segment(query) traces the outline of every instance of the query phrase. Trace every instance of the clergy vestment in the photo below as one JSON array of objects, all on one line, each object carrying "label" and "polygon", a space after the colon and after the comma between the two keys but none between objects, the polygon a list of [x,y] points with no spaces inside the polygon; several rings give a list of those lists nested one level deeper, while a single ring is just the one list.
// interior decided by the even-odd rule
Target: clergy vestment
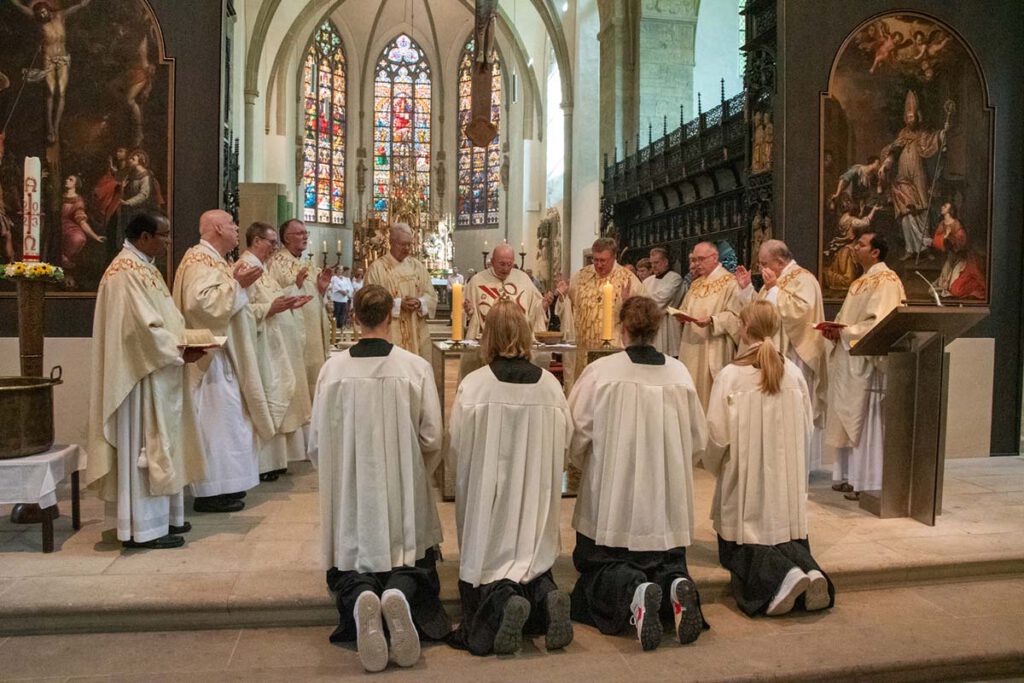
[{"label": "clergy vestment", "polygon": [[717,375],[707,413],[709,443],[702,462],[717,479],[710,515],[719,538],[720,563],[734,574],[733,589],[739,607],[750,616],[764,609],[772,600],[789,571],[795,567],[805,572],[821,569],[810,555],[807,538],[805,449],[813,426],[813,411],[803,373],[792,361],[786,360],[778,394],[764,394],[760,388],[760,372],[755,366],[730,364]]},{"label": "clergy vestment", "polygon": [[[278,250],[266,262],[266,273],[279,289],[299,295],[312,296],[312,301],[293,312],[302,326],[303,355],[306,372],[306,383],[311,397],[321,368],[331,352],[330,343],[330,320],[322,303],[323,298],[317,288],[317,281],[322,269],[309,261],[309,259],[296,257],[283,248]],[[302,268],[308,268],[308,273],[301,288],[295,289],[296,278]]]},{"label": "clergy vestment", "polygon": [[[263,270],[259,279],[249,287],[247,291],[258,327],[259,368],[275,432],[271,438],[262,442],[259,453],[259,469],[261,474],[287,469],[289,462],[306,459],[305,431],[303,427],[309,423],[311,415],[311,403],[306,371],[304,349],[304,319],[301,310],[287,310],[268,317],[269,308],[274,300],[281,296],[298,296],[298,289],[293,285],[285,289],[280,288],[255,255],[247,250],[240,260]],[[315,306],[311,300],[306,306]]]},{"label": "clergy vestment", "polygon": [[807,450],[807,472],[821,464],[821,438],[824,425],[827,396],[827,373],[828,359],[827,346],[824,339],[814,326],[825,319],[820,285],[814,275],[791,260],[779,274],[775,285],[771,288],[763,287],[756,299],[767,301],[775,305],[781,321],[780,331],[774,340],[777,349],[801,370],[809,392],[813,409],[814,427],[809,438],[809,446]]},{"label": "clergy vestment", "polygon": [[825,437],[825,445],[837,449],[833,476],[835,480],[848,480],[854,491],[875,491],[881,488],[883,445],[882,403],[885,390],[884,357],[852,356],[849,350],[879,322],[907,298],[899,276],[882,261],[870,267],[865,274],[852,283],[835,322],[847,325],[840,330],[840,340],[832,345],[828,367],[829,377]]},{"label": "clergy vestment", "polygon": [[184,341],[185,324],[161,275],[151,259],[127,242],[105,271],[98,288],[93,328],[92,375],[86,484],[97,489],[101,498],[116,505],[117,539],[144,543],[169,534],[169,525],[184,525],[182,490],[190,482],[203,476],[203,462],[194,420],[191,397],[184,379],[184,365],[178,345]]},{"label": "clergy vestment", "polygon": [[384,287],[396,299],[407,297],[417,298],[420,302],[420,308],[415,311],[402,310],[396,305],[391,326],[391,339],[402,348],[430,362],[432,355],[432,349],[427,320],[435,315],[437,303],[437,297],[428,272],[421,262],[410,256],[400,262],[389,253],[376,260],[368,269],[365,278],[365,283]]},{"label": "clergy vestment", "polygon": [[683,296],[684,286],[684,281],[681,275],[673,271],[669,270],[661,275],[652,275],[645,279],[643,283],[648,294],[663,312],[664,316],[653,343],[654,348],[662,353],[674,356],[678,355],[681,331],[681,324],[665,310],[669,306],[678,307]]},{"label": "clergy vestment", "polygon": [[544,633],[547,629],[547,595],[557,589],[550,571],[560,551],[561,484],[564,458],[572,438],[573,424],[561,385],[552,375],[524,359],[499,358],[466,376],[458,388],[450,422],[450,449],[457,464],[456,511],[460,553],[459,586],[464,618],[454,637],[456,646],[464,647],[478,655],[489,655],[508,599],[519,594],[532,604],[524,633]]},{"label": "clergy vestment", "polygon": [[741,293],[733,274],[719,264],[711,274],[693,280],[682,302],[681,311],[696,319],[711,317],[711,324],[703,328],[693,323],[683,323],[680,337],[679,360],[685,364],[692,378],[702,406],[707,407],[713,382],[719,371],[732,361],[739,339],[739,313],[752,294]]},{"label": "clergy vestment", "polygon": [[174,280],[174,299],[190,329],[210,329],[214,335],[228,337],[224,347],[207,353],[208,358],[190,367],[190,378],[206,472],[204,479],[194,482],[192,487],[195,497],[208,497],[247,490],[258,485],[258,459],[259,439],[268,440],[274,435],[273,421],[260,374],[256,320],[246,292],[234,278],[231,266],[208,242],[202,241],[187,251],[178,267]]},{"label": "clergy vestment", "polygon": [[572,560],[581,575],[572,592],[572,619],[597,626],[603,633],[618,633],[629,624],[631,598],[638,585],[649,580],[662,586],[662,614],[671,614],[670,588],[674,578],[687,577],[686,548],[693,541],[693,462],[701,456],[706,444],[706,421],[686,366],[648,346],[635,346],[590,363],[576,382],[568,400],[576,427],[569,458],[583,473],[572,523],[578,534]]},{"label": "clergy vestment", "polygon": [[433,548],[442,541],[442,531],[424,460],[441,447],[442,433],[441,409],[430,363],[382,339],[363,339],[350,349],[329,359],[322,370],[315,391],[308,454],[318,469],[323,564],[327,569],[328,586],[336,595],[340,621],[331,641],[353,641],[357,635],[352,612],[359,594],[368,589],[378,594],[391,587],[401,590],[410,604],[413,619],[421,635],[437,640],[447,634],[451,626],[441,604]]}]

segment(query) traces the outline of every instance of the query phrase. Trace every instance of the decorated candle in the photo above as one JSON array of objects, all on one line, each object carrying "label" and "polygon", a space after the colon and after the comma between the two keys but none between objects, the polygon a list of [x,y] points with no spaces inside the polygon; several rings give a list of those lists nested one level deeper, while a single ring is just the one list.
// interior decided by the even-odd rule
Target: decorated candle
[{"label": "decorated candle", "polygon": [[614,288],[610,282],[606,282],[602,287],[603,304],[602,327],[602,340],[611,340],[613,333],[613,320]]},{"label": "decorated candle", "polygon": [[27,262],[39,262],[41,223],[41,166],[39,157],[26,157],[24,163],[23,208],[23,254],[22,259]]},{"label": "decorated candle", "polygon": [[457,282],[452,284],[452,341],[461,341],[463,337],[463,284]]}]

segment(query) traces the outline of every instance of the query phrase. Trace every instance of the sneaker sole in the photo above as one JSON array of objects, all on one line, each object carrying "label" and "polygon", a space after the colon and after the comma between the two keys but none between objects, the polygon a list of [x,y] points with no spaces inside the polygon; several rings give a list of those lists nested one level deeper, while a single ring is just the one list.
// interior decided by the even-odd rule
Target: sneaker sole
[{"label": "sneaker sole", "polygon": [[564,648],[572,642],[574,634],[570,616],[570,597],[566,592],[559,590],[549,592],[546,598],[546,604],[548,619],[548,626],[545,638],[545,646],[547,650],[554,650]]},{"label": "sneaker sole", "polygon": [[406,602],[400,598],[388,596],[381,603],[383,616],[387,625],[390,636],[390,651],[399,667],[410,667],[419,661],[421,652],[420,639]]},{"label": "sneaker sole", "polygon": [[659,586],[653,584],[644,592],[644,617],[640,635],[641,646],[644,651],[651,651],[658,647],[663,637],[663,629],[659,613],[662,600],[662,592]]},{"label": "sneaker sole", "polygon": [[380,613],[377,608],[378,603],[374,600],[357,601],[357,649],[359,658],[365,670],[369,672],[379,672],[386,668],[388,661],[388,651],[387,642],[384,636]]},{"label": "sneaker sole", "polygon": [[676,586],[675,599],[681,606],[682,610],[677,626],[677,636],[681,644],[688,644],[696,641],[703,631],[703,619],[699,605],[696,587],[692,581],[680,581]]},{"label": "sneaker sole", "polygon": [[774,607],[770,607],[765,613],[769,616],[779,616],[789,613],[793,608],[798,597],[805,592],[810,582],[809,578],[805,575],[798,581],[794,583],[790,590]]},{"label": "sneaker sole", "polygon": [[494,653],[500,655],[516,653],[520,648],[522,643],[522,630],[530,614],[530,604],[526,599],[520,596],[514,596],[509,599],[504,608],[501,623],[495,636],[493,645]]},{"label": "sneaker sole", "polygon": [[828,590],[828,583],[824,576],[820,576],[811,579],[809,584],[805,592],[805,608],[809,611],[815,611],[828,608],[830,600]]}]

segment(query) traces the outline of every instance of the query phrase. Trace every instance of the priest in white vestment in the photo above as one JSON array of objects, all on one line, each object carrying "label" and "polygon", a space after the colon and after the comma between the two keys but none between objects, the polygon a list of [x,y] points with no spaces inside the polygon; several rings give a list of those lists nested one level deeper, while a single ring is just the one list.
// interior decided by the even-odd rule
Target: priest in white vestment
[{"label": "priest in white vestment", "polygon": [[317,267],[306,255],[309,233],[304,223],[296,218],[283,222],[279,229],[279,239],[283,248],[276,251],[266,263],[266,272],[279,289],[291,292],[294,286],[299,290],[295,294],[310,297],[314,302],[297,310],[297,316],[302,324],[302,348],[310,399],[321,368],[330,354],[330,334],[331,324],[326,310],[320,304],[333,276],[333,269]]},{"label": "priest in white vestment", "polygon": [[674,615],[676,636],[681,643],[694,642],[706,626],[700,610],[699,597],[686,565],[686,548],[694,541],[692,464],[701,456],[706,444],[705,418],[688,372],[682,363],[656,351],[651,345],[663,314],[649,297],[633,297],[624,303],[619,316],[626,350],[591,362],[573,387],[569,402],[576,428],[569,459],[584,472],[572,521],[578,537],[572,560],[581,575],[572,592],[572,619],[596,626],[604,634],[620,633],[633,623],[644,651],[659,645],[662,634],[661,618]]},{"label": "priest in white vestment", "polygon": [[824,609],[833,605],[834,588],[811,554],[807,536],[805,448],[813,425],[813,411],[803,373],[792,361],[783,357],[774,342],[781,328],[780,317],[772,303],[758,300],[740,311],[740,338],[748,350],[722,369],[714,383],[707,416],[710,443],[703,457],[704,466],[718,478],[710,515],[718,537],[720,563],[733,574],[732,588],[737,604],[749,617],[762,612],[774,617],[791,611],[801,597],[806,610]]},{"label": "priest in white vestment", "polygon": [[366,285],[374,284],[384,287],[393,297],[391,340],[402,348],[421,357],[429,362],[432,357],[432,345],[427,321],[436,314],[437,296],[432,284],[430,275],[422,263],[411,255],[414,239],[411,228],[402,222],[392,225],[389,234],[390,251],[370,265],[365,278]]},{"label": "priest in white vestment", "polygon": [[[515,251],[507,244],[500,244],[492,250],[489,267],[473,276],[465,288],[464,308],[468,322],[465,340],[479,340],[484,330],[489,312],[499,301],[512,300],[526,317],[533,332],[547,330],[547,302],[524,271],[515,268]],[[478,354],[462,354],[460,364],[460,376],[464,376],[483,365]]]},{"label": "priest in white vestment", "polygon": [[777,349],[801,370],[809,391],[813,409],[814,423],[806,453],[808,474],[821,466],[821,445],[827,399],[827,369],[828,361],[827,344],[814,327],[824,319],[823,297],[817,278],[809,271],[798,265],[785,242],[772,239],[762,243],[757,258],[764,284],[756,298],[774,304],[781,321],[779,331],[773,340]]},{"label": "priest in white vestment", "polygon": [[126,238],[121,251],[106,269],[98,288],[93,326],[92,377],[86,481],[115,512],[117,538],[128,548],[169,548],[181,546],[191,526],[184,520],[183,489],[191,481],[202,477],[203,466],[190,393],[185,383],[184,365],[199,359],[203,351],[182,348],[186,326],[154,261],[166,253],[170,234],[167,218],[146,213],[136,215],[126,228]]},{"label": "priest in white vestment", "polygon": [[[354,315],[363,332],[358,344],[328,360],[319,377],[314,400],[308,453],[319,471],[320,522],[324,568],[339,612],[339,625],[331,636],[331,642],[356,641],[360,661],[368,671],[380,671],[388,664],[389,652],[400,666],[413,666],[420,657],[420,638],[438,640],[447,636],[451,625],[440,601],[435,549],[443,537],[426,463],[442,445],[442,416],[431,364],[390,342],[392,294],[381,286],[367,285],[354,296]],[[382,618],[390,635],[390,645],[385,639]]]},{"label": "priest in white vestment", "polygon": [[650,251],[650,261],[652,274],[642,281],[647,292],[664,314],[661,325],[653,343],[654,348],[661,353],[675,357],[679,352],[681,324],[665,310],[669,307],[678,307],[683,296],[684,282],[682,276],[670,269],[668,252],[664,248],[656,247]]},{"label": "priest in white vestment", "polygon": [[743,294],[735,276],[719,263],[718,249],[711,242],[701,242],[694,247],[691,271],[694,278],[682,302],[681,309],[685,315],[676,316],[682,326],[678,359],[685,364],[693,380],[702,406],[707,407],[714,379],[720,370],[732,361],[738,342],[738,313],[753,295],[753,291]]},{"label": "priest in white vestment", "polygon": [[835,322],[841,324],[842,328],[826,328],[822,334],[832,342],[828,367],[829,377],[825,434],[825,446],[835,449],[833,468],[833,488],[852,500],[858,499],[861,491],[877,491],[881,490],[884,435],[883,404],[885,389],[885,357],[850,355],[851,349],[878,323],[907,299],[900,277],[886,265],[884,260],[888,252],[888,244],[880,234],[864,231],[852,245],[854,257],[865,273],[852,283]]},{"label": "priest in white vestment", "polygon": [[573,425],[561,385],[553,376],[530,362],[533,330],[514,299],[508,298],[491,306],[481,342],[481,356],[486,365],[465,377],[457,390],[450,422],[450,450],[457,465],[456,512],[460,553],[459,589],[464,619],[450,641],[454,646],[467,649],[474,655],[511,654],[518,650],[524,635],[544,634],[547,650],[563,648],[573,639],[568,594],[557,588],[550,570],[560,551],[561,487],[564,459],[572,437]]},{"label": "priest in white vestment", "polygon": [[310,304],[311,296],[301,294],[295,282],[289,289],[282,289],[266,270],[265,265],[280,246],[277,230],[267,223],[255,222],[246,231],[246,249],[239,261],[260,269],[261,275],[247,290],[258,328],[259,367],[275,431],[271,438],[261,443],[259,458],[260,481],[274,481],[287,470],[289,462],[306,459],[305,429],[311,418],[311,402],[305,363],[303,307]]},{"label": "priest in white vestment", "polygon": [[275,432],[259,368],[256,320],[246,291],[259,277],[262,271],[244,263],[229,265],[224,256],[238,245],[238,227],[228,212],[210,209],[200,217],[200,243],[187,251],[179,265],[174,280],[173,297],[189,328],[209,330],[213,335],[228,337],[223,348],[213,350],[200,362],[190,368],[190,378],[205,467],[205,477],[192,483],[196,512],[233,512],[243,509],[245,491],[258,485],[258,439],[269,440]]}]

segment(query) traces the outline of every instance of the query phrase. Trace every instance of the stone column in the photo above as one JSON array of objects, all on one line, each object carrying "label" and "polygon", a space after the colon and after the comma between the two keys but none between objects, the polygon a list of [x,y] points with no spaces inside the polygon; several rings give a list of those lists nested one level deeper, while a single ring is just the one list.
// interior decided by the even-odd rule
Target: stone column
[{"label": "stone column", "polygon": [[[637,132],[641,132],[641,144],[646,144],[648,124],[659,131],[664,118],[674,122],[679,115],[679,104],[689,105],[693,100],[693,79],[696,31],[699,0],[643,0],[639,22],[639,116]],[[705,94],[705,102],[716,96],[718,92]]]}]

